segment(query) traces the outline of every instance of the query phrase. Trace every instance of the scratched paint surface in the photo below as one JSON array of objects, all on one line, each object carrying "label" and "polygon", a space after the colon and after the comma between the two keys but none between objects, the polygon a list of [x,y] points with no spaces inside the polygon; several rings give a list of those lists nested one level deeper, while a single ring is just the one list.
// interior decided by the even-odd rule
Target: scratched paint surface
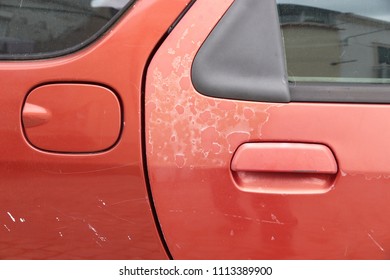
[{"label": "scratched paint surface", "polygon": [[[170,1],[168,6],[164,0],[138,0],[115,26],[96,42],[83,50],[63,57],[36,61],[0,62],[0,107],[0,259],[163,259],[167,257],[156,228],[150,205],[145,182],[142,158],[141,132],[141,90],[144,65],[156,44],[189,1],[185,0]],[[35,149],[24,138],[21,121],[21,113],[26,94],[39,85],[53,82],[64,83],[69,82],[99,84],[104,85],[116,92],[122,102],[123,116],[121,137],[114,147],[101,153],[71,154],[48,153]]]},{"label": "scratched paint surface", "polygon": [[[385,150],[390,137],[390,131],[382,130],[390,116],[390,109],[386,106],[366,105],[294,104],[287,105],[216,99],[204,96],[194,90],[190,77],[191,65],[195,55],[204,40],[232,2],[228,0],[209,1],[198,0],[157,52],[148,70],[145,101],[147,158],[151,187],[160,223],[173,258],[290,259],[385,259],[390,257],[390,224],[386,215],[390,212],[389,200],[390,156]],[[254,194],[239,191],[230,170],[230,163],[234,152],[241,143],[259,141],[321,143],[329,146],[335,154],[340,170],[334,182],[334,187],[329,193],[318,195],[288,195]]]}]

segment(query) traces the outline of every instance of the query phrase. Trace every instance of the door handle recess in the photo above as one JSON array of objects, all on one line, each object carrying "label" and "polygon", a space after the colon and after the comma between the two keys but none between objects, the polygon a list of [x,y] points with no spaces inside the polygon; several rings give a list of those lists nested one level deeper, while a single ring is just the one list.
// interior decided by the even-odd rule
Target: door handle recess
[{"label": "door handle recess", "polygon": [[312,194],[325,193],[332,189],[335,177],[338,171],[337,163],[333,153],[328,146],[317,144],[292,143],[247,143],[240,146],[234,154],[231,164],[231,169],[234,181],[238,189],[247,192],[285,194]]}]

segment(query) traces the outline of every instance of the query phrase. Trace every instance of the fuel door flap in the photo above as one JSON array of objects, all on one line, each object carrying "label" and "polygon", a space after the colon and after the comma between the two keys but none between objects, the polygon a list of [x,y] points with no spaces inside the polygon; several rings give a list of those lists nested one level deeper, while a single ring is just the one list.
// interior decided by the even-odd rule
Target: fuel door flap
[{"label": "fuel door flap", "polygon": [[32,145],[39,149],[51,152],[70,153],[87,153],[103,151],[108,149],[116,143],[120,135],[121,127],[121,109],[119,101],[117,97],[113,91],[105,87],[91,84],[81,84],[63,83],[61,84],[54,84],[44,85],[34,89],[28,94],[22,110],[22,120],[25,136]]}]

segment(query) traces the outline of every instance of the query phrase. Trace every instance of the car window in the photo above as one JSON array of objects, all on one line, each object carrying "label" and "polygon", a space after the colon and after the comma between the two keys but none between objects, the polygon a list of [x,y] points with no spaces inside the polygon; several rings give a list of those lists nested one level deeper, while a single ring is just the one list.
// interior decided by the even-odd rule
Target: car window
[{"label": "car window", "polygon": [[348,0],[344,1],[334,0],[277,0],[279,17],[285,48],[288,75],[290,81],[341,82],[384,83],[390,83],[390,2],[386,0],[373,0],[368,3],[366,0]]},{"label": "car window", "polygon": [[123,7],[131,4],[134,0],[60,0],[51,1],[37,0],[0,0],[0,59],[24,59],[40,57],[54,56],[79,49],[95,39],[113,22]]}]

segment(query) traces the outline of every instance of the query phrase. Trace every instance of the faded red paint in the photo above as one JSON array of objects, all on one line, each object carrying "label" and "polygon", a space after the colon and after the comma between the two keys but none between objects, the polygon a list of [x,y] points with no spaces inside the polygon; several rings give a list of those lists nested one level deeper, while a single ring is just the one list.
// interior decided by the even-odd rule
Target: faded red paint
[{"label": "faded red paint", "polygon": [[[232,0],[198,0],[158,51],[148,70],[146,93],[146,131],[148,167],[153,196],[162,228],[173,258],[228,259],[388,259],[390,247],[388,214],[390,210],[390,190],[388,183],[390,176],[390,157],[387,147],[390,140],[390,130],[386,129],[390,113],[389,106],[369,105],[299,104],[277,104],[216,99],[201,95],[191,86],[182,88],[184,78],[190,83],[191,62],[202,43],[229,6]],[[340,170],[334,182],[334,188],[327,193],[319,195],[290,195],[252,194],[239,190],[230,168],[231,159],[238,146],[245,142],[263,142],[321,143],[331,148],[337,159]],[[286,182],[297,183],[303,177],[286,176]],[[318,178],[310,183],[328,182],[326,178]],[[180,106],[184,109],[180,115],[175,106]],[[255,175],[254,182],[259,183]]]}]

